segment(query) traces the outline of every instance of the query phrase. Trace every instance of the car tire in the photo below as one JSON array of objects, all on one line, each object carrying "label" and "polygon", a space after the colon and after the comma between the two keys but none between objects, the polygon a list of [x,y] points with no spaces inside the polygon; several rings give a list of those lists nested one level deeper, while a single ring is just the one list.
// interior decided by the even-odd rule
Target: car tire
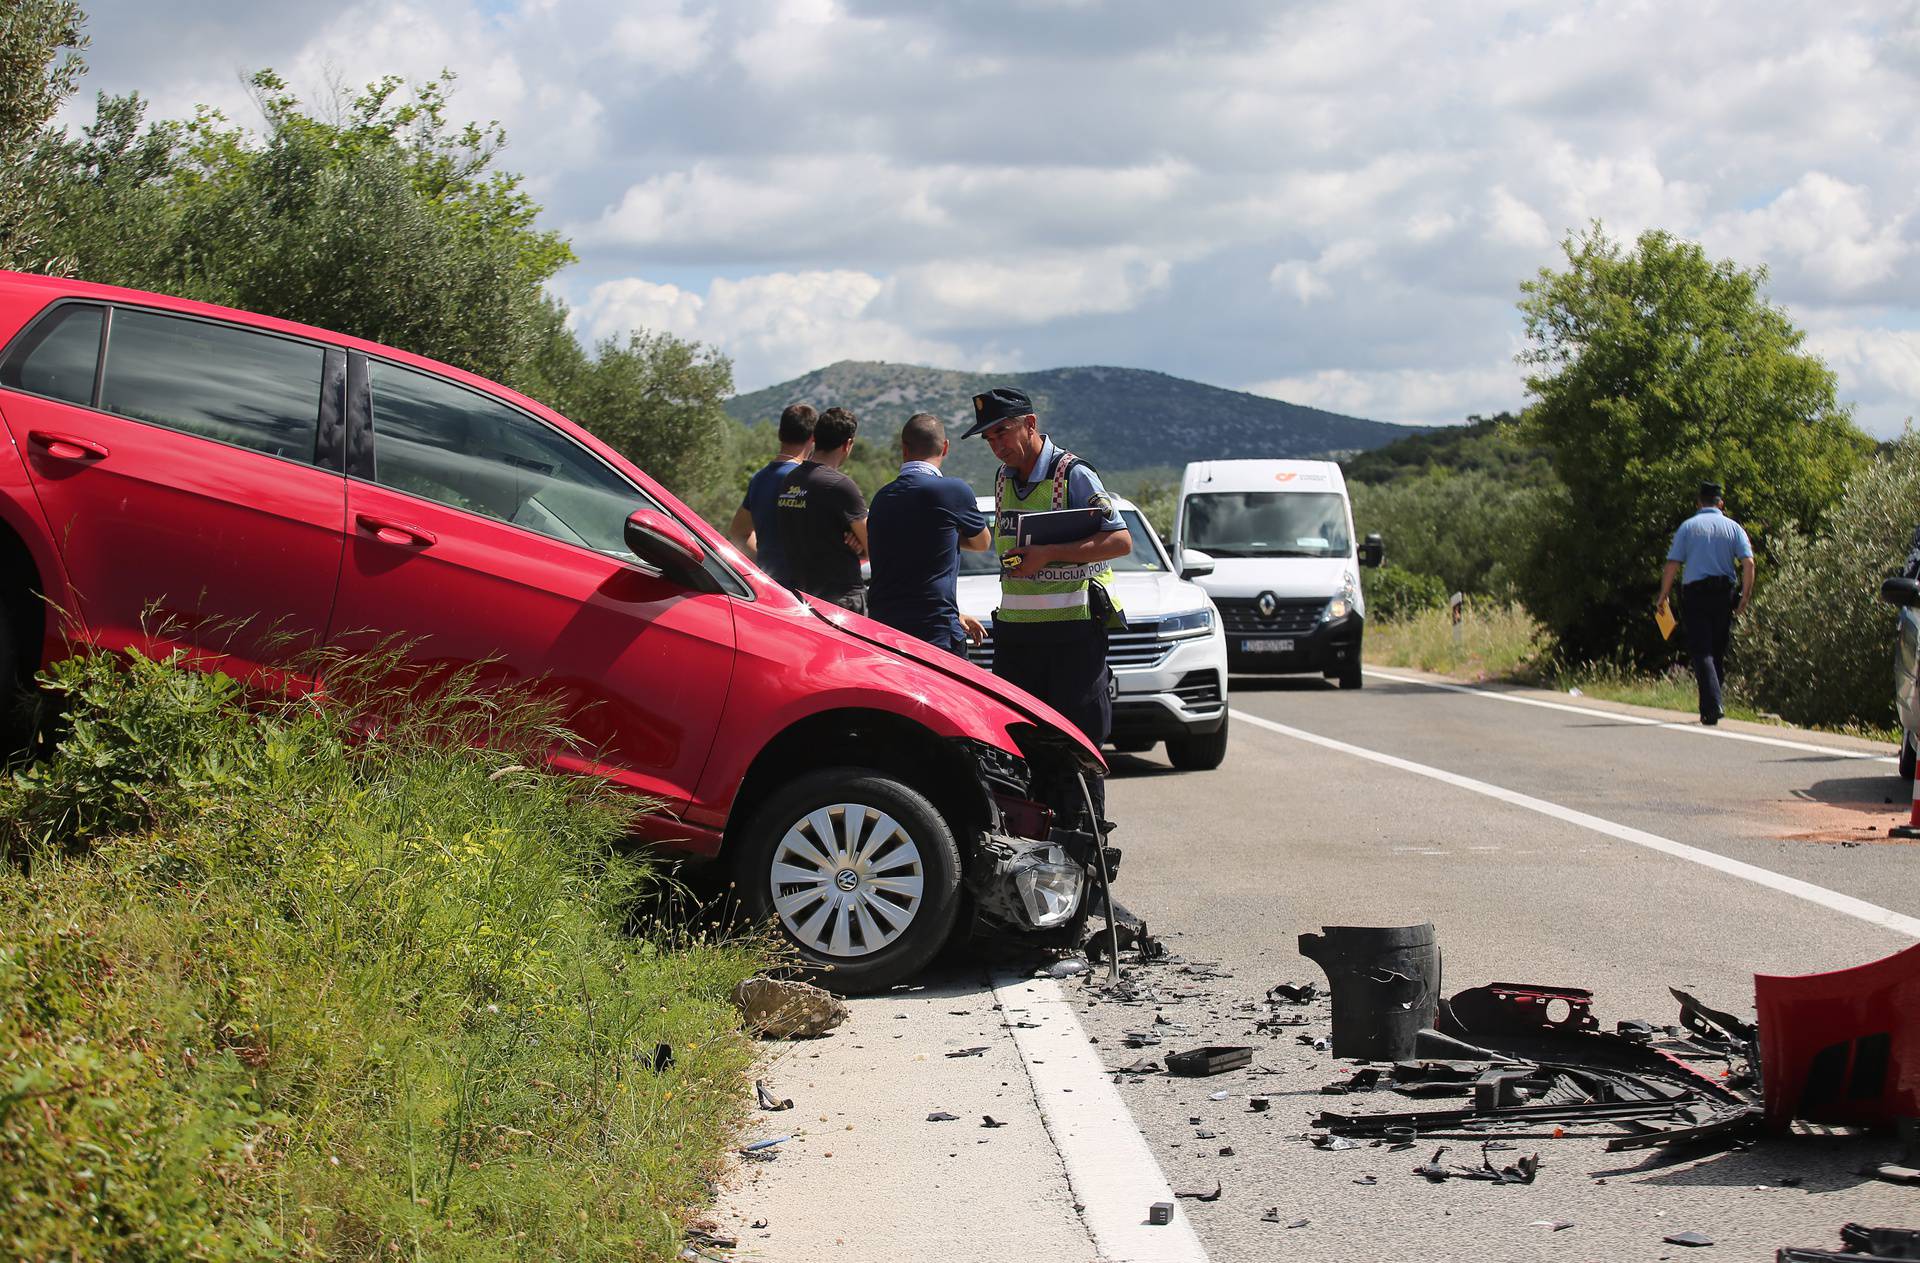
[{"label": "car tire", "polygon": [[1904,735],[1898,759],[1898,771],[1901,778],[1911,780],[1915,777],[1917,756],[1920,756],[1920,750],[1916,750],[1916,741],[1914,735],[1910,733]]},{"label": "car tire", "polygon": [[[929,801],[914,789],[880,772],[862,768],[837,768],[811,773],[776,791],[754,815],[733,864],[742,907],[755,922],[772,922],[817,981],[840,993],[855,994],[883,989],[916,976],[941,950],[954,931],[961,905],[961,858],[950,826]],[[849,840],[848,819],[860,810]]]},{"label": "car tire", "polygon": [[1166,743],[1168,757],[1173,767],[1182,770],[1212,770],[1221,766],[1226,755],[1229,725],[1229,717],[1223,716],[1219,728],[1213,733],[1189,737],[1169,738]]},{"label": "car tire", "polygon": [[10,763],[30,746],[33,732],[34,698],[21,674],[21,665],[15,642],[15,629],[9,608],[4,600],[0,600],[0,766]]},{"label": "car tire", "polygon": [[1356,655],[1352,662],[1342,668],[1337,677],[1339,687],[1344,690],[1361,689],[1364,684],[1363,666],[1356,646]]}]

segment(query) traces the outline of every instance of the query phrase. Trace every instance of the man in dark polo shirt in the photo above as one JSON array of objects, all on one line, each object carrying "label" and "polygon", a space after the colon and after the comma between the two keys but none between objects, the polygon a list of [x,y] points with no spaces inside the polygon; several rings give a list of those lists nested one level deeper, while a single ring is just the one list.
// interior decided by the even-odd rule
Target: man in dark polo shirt
[{"label": "man in dark polo shirt", "polygon": [[971,487],[960,479],[943,476],[940,469],[950,447],[940,418],[921,412],[908,419],[901,436],[902,463],[898,477],[875,493],[868,521],[872,575],[868,599],[871,616],[896,629],[963,656],[968,642],[984,640],[984,631],[978,621],[958,611],[956,589],[959,550],[986,551],[992,547],[991,530]]},{"label": "man in dark polo shirt", "polygon": [[776,504],[786,476],[810,454],[817,411],[806,403],[792,403],[783,410],[778,424],[779,454],[752,476],[728,530],[729,538],[778,582],[792,584],[781,550],[776,520]]},{"label": "man in dark polo shirt", "polygon": [[820,414],[814,427],[812,456],[786,475],[777,504],[777,531],[794,590],[809,593],[859,613],[867,612],[859,562],[867,548],[867,503],[858,486],[840,470],[850,455],[858,423],[852,411],[836,406]]}]

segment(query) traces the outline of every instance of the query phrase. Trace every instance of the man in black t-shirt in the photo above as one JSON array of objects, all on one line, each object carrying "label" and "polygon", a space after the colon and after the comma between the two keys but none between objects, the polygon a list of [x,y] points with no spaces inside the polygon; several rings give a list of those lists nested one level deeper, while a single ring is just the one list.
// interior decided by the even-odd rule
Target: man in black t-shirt
[{"label": "man in black t-shirt", "polygon": [[967,643],[985,638],[980,623],[957,610],[958,551],[986,551],[992,547],[991,529],[971,487],[960,479],[944,476],[940,467],[950,447],[940,418],[922,412],[911,417],[902,430],[900,476],[875,493],[868,522],[873,576],[868,599],[872,617],[901,631],[964,657]]},{"label": "man in black t-shirt", "polygon": [[820,414],[815,426],[813,455],[786,475],[777,504],[778,532],[793,587],[863,614],[866,608],[859,563],[867,548],[867,503],[858,486],[841,471],[851,452],[858,421],[850,410],[834,407]]}]

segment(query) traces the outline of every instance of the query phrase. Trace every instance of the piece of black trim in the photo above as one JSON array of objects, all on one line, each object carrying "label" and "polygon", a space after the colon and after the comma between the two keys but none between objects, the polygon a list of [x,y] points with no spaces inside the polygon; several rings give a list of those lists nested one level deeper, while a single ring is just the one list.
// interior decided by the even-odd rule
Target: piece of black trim
[{"label": "piece of black trim", "polygon": [[113,318],[113,306],[103,305],[101,326],[96,361],[96,367],[89,407],[96,411],[100,411],[104,388],[104,378]]},{"label": "piece of black trim", "polygon": [[346,412],[345,469],[348,476],[375,481],[375,456],[371,412],[370,379],[367,356],[361,351],[348,351],[346,365]]},{"label": "piece of black trim", "polygon": [[317,467],[337,472],[344,470],[346,444],[345,401],[347,370],[347,355],[342,349],[329,347],[325,352],[314,460]]}]

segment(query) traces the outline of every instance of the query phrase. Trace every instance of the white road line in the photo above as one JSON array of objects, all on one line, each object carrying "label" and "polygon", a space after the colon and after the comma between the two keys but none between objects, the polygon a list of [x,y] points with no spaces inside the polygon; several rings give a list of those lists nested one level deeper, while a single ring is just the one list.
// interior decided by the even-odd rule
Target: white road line
[{"label": "white road line", "polygon": [[[1102,1263],[1207,1263],[1207,1255],[1058,982],[999,971],[993,976],[993,992],[1025,1065],[1043,1120],[1065,1167],[1071,1189]],[[1150,1205],[1162,1201],[1176,1204],[1172,1223],[1158,1227],[1147,1222]],[[1016,1025],[1023,1016],[1035,1025]]]},{"label": "white road line", "polygon": [[1626,725],[1653,727],[1692,734],[1817,753],[1834,759],[1898,763],[1895,757],[1688,723],[1674,722],[1523,696],[1453,683],[1400,675],[1365,667],[1365,674],[1390,681],[1461,693],[1493,700],[1577,714]]},{"label": "white road line", "polygon": [[1495,785],[1295,728],[1235,709],[1233,718],[1289,737],[1448,784],[1590,830],[1735,876],[1912,938],[1920,939],[1920,919],[1708,850],[1698,848]]}]

